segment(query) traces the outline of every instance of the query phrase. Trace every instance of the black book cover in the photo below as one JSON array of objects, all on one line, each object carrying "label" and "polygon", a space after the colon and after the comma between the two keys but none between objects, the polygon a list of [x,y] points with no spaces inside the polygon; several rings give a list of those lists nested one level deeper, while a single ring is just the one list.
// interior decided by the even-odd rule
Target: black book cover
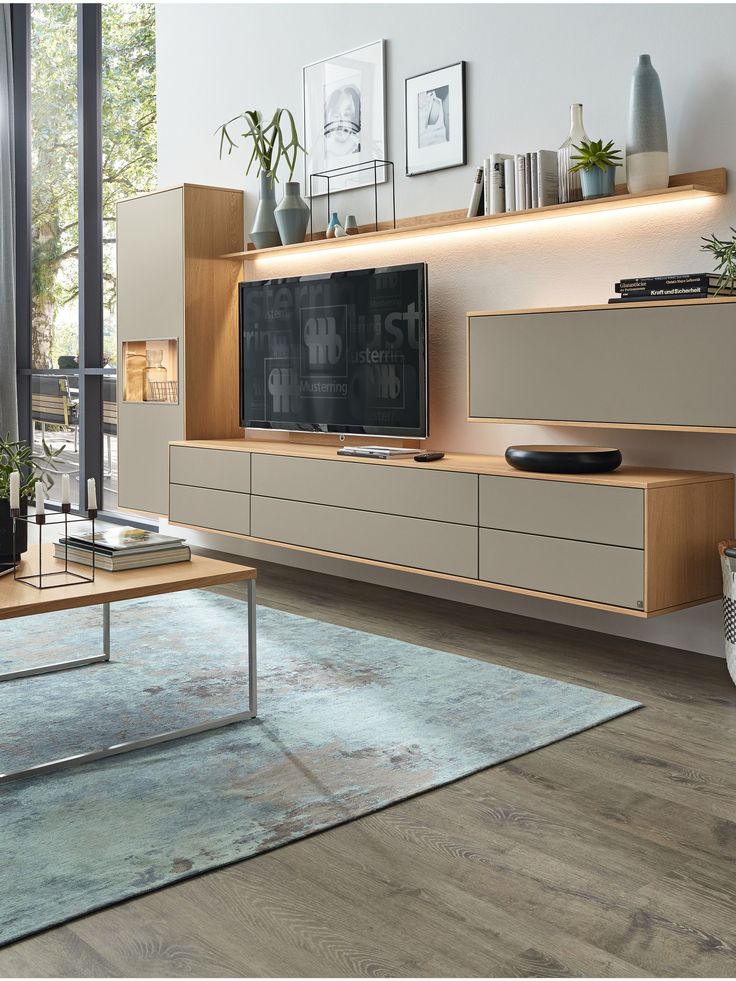
[{"label": "black book cover", "polygon": [[713,291],[707,290],[703,290],[695,293],[690,293],[670,295],[638,295],[620,296],[609,298],[608,303],[610,304],[623,303],[650,302],[654,303],[663,301],[676,300],[705,299],[713,295]]},{"label": "black book cover", "polygon": [[665,285],[678,285],[696,282],[706,283],[716,274],[702,273],[676,274],[664,276],[630,278],[622,279],[614,285],[615,292],[623,292],[635,289],[659,288]]}]

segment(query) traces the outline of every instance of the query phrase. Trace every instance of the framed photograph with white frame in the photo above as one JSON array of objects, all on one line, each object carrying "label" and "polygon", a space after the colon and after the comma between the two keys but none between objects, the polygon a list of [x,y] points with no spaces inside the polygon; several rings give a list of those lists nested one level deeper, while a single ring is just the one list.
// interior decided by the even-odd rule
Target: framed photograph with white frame
[{"label": "framed photograph with white frame", "polygon": [[466,126],[465,61],[405,79],[405,94],[406,172],[409,177],[466,164]]},{"label": "framed photograph with white frame", "polygon": [[[303,67],[304,135],[307,152],[305,159],[305,192],[310,193],[309,175],[386,158],[385,122],[385,40],[380,40]],[[363,172],[333,177],[330,192],[374,184],[374,171],[367,167]],[[327,193],[327,181],[315,180],[313,190],[315,196]],[[378,168],[378,183],[387,180],[386,168]]]}]

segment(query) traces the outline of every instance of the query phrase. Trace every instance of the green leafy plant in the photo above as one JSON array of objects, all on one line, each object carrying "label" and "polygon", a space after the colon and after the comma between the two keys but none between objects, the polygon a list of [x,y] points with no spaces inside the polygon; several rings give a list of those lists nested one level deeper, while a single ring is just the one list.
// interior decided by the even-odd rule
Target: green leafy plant
[{"label": "green leafy plant", "polygon": [[57,472],[56,459],[63,451],[63,444],[57,450],[42,440],[42,452],[36,452],[23,441],[14,441],[8,433],[5,437],[0,436],[0,500],[9,500],[9,490],[10,474],[15,471],[20,472],[20,498],[32,499],[35,494],[35,483],[40,480],[48,490],[53,484],[52,472]]},{"label": "green leafy plant", "polygon": [[244,120],[247,128],[240,134],[246,143],[251,140],[253,145],[246,171],[246,175],[250,173],[254,163],[258,165],[258,175],[265,172],[272,182],[278,181],[277,172],[282,160],[286,163],[290,180],[292,180],[296,165],[298,152],[307,152],[299,141],[295,120],[290,110],[278,108],[275,112],[269,122],[265,123],[261,112],[256,110],[247,110],[220,126],[216,132],[220,134],[220,159],[226,142],[228,156],[238,145],[231,136],[228,128],[240,120]]},{"label": "green leafy plant", "polygon": [[736,230],[732,225],[730,230],[733,234],[731,240],[721,240],[713,234],[709,237],[702,237],[703,244],[701,250],[712,254],[716,262],[715,272],[719,273],[719,278],[715,295],[724,287],[736,287]]},{"label": "green leafy plant", "polygon": [[588,142],[582,141],[580,146],[572,145],[576,153],[571,155],[571,160],[576,162],[569,169],[570,174],[583,170],[588,171],[596,167],[603,171],[621,164],[621,152],[614,148],[614,142],[610,141],[604,146],[601,140]]}]

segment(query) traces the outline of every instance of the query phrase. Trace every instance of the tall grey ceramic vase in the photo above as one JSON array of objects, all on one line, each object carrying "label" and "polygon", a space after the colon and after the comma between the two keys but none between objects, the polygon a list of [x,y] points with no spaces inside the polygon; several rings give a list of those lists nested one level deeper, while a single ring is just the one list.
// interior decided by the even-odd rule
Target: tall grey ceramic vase
[{"label": "tall grey ceramic vase", "polygon": [[626,146],[626,172],[628,189],[632,193],[638,193],[646,190],[667,187],[669,182],[669,168],[666,123],[660,79],[651,62],[650,55],[640,55],[632,79],[630,93],[628,132]]},{"label": "tall grey ceramic vase", "polygon": [[257,249],[271,248],[281,244],[279,232],[274,214],[276,203],[273,180],[266,172],[260,172],[260,194],[259,201],[250,235],[252,241]]},{"label": "tall grey ceramic vase", "polygon": [[275,210],[275,218],[282,244],[287,245],[298,244],[304,241],[310,217],[310,208],[300,196],[300,183],[296,181],[287,181],[284,186],[284,196]]}]

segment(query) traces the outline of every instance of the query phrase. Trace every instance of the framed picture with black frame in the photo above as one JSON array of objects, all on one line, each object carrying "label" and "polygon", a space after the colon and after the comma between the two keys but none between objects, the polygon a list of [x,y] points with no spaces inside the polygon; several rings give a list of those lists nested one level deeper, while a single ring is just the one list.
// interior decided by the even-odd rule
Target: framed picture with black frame
[{"label": "framed picture with black frame", "polygon": [[405,86],[406,175],[413,176],[466,164],[466,102],[465,61],[407,78]]}]

